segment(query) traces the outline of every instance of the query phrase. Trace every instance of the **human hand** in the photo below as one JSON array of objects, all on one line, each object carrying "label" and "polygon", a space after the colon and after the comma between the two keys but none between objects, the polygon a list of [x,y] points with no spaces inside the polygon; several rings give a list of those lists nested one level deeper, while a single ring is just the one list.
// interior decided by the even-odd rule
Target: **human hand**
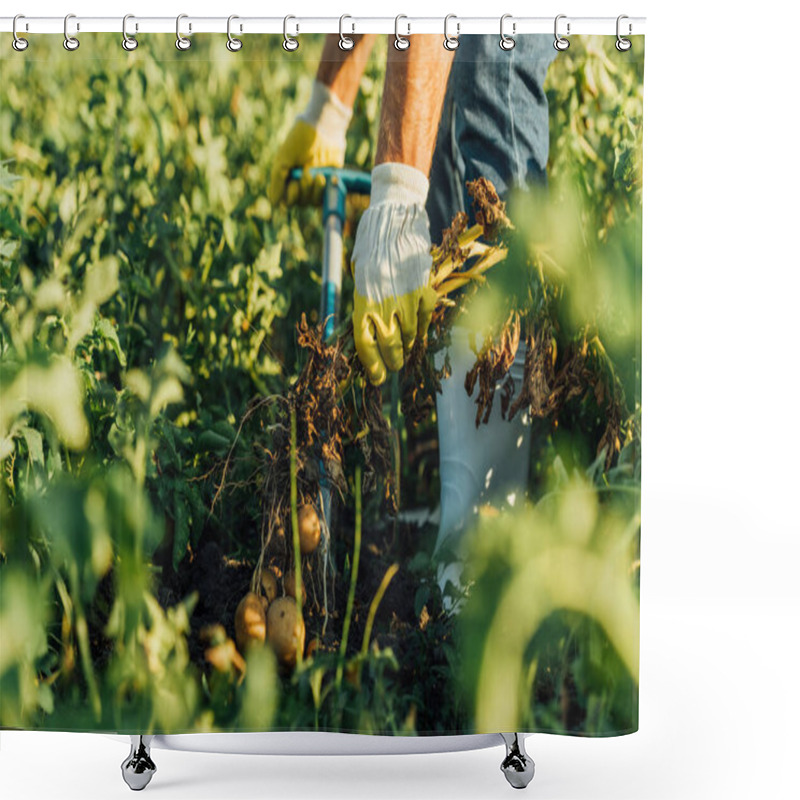
[{"label": "human hand", "polygon": [[[312,95],[306,110],[297,117],[287,137],[277,152],[272,168],[267,198],[274,206],[283,200],[290,205],[297,203],[319,203],[326,180],[321,176],[312,177],[308,169],[315,167],[342,167],[344,162],[347,130],[352,112],[330,89],[319,81],[315,81],[312,88]],[[299,167],[305,170],[301,181],[288,181],[290,171]]]},{"label": "human hand", "polygon": [[377,386],[385,380],[388,372],[399,370],[417,338],[425,337],[437,299],[437,293],[430,284],[432,260],[428,217],[424,205],[428,190],[428,179],[416,168],[398,163],[386,163],[373,168],[370,206],[359,221],[352,257],[352,266],[355,285],[353,323],[356,350],[371,382]]}]

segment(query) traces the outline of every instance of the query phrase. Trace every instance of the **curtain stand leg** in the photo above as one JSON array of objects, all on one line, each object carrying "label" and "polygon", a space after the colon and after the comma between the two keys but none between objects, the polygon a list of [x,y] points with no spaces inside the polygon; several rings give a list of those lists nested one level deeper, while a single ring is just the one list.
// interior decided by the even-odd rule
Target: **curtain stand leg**
[{"label": "curtain stand leg", "polygon": [[500,733],[506,747],[506,756],[500,767],[510,785],[518,789],[524,789],[534,777],[535,767],[533,760],[525,751],[524,738],[520,733]]},{"label": "curtain stand leg", "polygon": [[157,768],[150,755],[150,746],[153,736],[131,735],[131,749],[128,756],[121,765],[123,779],[132,790],[139,791],[145,788],[149,783]]}]

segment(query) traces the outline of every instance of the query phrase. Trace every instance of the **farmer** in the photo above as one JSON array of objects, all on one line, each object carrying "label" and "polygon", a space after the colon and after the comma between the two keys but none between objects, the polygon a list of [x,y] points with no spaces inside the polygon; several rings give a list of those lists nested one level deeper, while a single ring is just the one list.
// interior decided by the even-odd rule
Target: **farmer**
[{"label": "farmer", "polygon": [[[415,35],[405,52],[389,46],[370,203],[358,226],[352,258],[355,287],[353,321],[356,350],[371,382],[381,384],[389,372],[399,370],[416,337],[426,334],[436,298],[428,283],[431,267],[431,229],[439,237],[457,211],[472,211],[464,183],[482,176],[491,180],[503,200],[513,188],[545,182],[548,151],[548,106],[542,83],[555,52],[549,36],[520,36],[513,51],[501,50],[497,36],[462,36],[455,52],[444,49],[441,36]],[[466,327],[454,327],[449,355],[452,371],[437,399],[441,489],[437,554],[445,547],[457,555],[461,535],[483,501],[501,498],[512,504],[528,483],[530,422],[525,414],[506,422],[495,405],[487,425],[475,426],[476,403],[464,390],[465,375],[475,362]],[[296,167],[343,166],[345,137],[361,77],[376,35],[354,37],[355,47],[342,52],[337,35],[327,37],[308,107],[297,119],[275,160],[269,191],[270,202],[307,200],[322,187],[309,177],[287,184],[288,171]],[[439,580],[443,590],[448,580],[458,585],[462,566],[459,561],[440,565]],[[519,388],[523,372],[525,348],[521,346],[510,372]],[[436,367],[441,367],[445,355],[440,352]]]}]

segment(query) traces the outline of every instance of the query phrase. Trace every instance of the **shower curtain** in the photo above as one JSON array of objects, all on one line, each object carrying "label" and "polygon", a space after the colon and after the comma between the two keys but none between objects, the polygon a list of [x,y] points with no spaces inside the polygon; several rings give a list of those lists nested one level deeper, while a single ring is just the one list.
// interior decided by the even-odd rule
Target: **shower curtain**
[{"label": "shower curtain", "polygon": [[69,51],[58,36],[34,36],[24,52],[0,45],[0,512],[0,728],[151,733],[290,730],[415,735],[525,731],[600,736],[630,733],[638,728],[643,36],[620,51],[613,36],[575,36],[559,50],[550,36],[519,36],[513,49],[499,48],[497,35],[462,36],[454,52],[441,47],[441,37],[411,36],[407,50],[382,37],[361,37],[342,50],[337,37],[305,35],[292,53],[274,36],[248,36],[238,51],[218,35],[195,35],[187,49],[175,49],[175,36],[148,34],[127,51],[116,34],[87,34]]}]

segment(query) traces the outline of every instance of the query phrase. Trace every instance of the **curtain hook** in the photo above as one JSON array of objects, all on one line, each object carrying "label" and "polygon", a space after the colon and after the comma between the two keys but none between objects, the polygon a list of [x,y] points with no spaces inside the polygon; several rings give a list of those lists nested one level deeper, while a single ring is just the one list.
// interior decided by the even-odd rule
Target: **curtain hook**
[{"label": "curtain hook", "polygon": [[[296,38],[289,36],[287,28],[289,20],[295,20],[296,17],[289,15],[284,18],[283,33],[284,37],[283,48],[288,52],[293,52],[299,48],[299,42]],[[296,30],[299,34],[299,25],[297,25]]]},{"label": "curtain hook", "polygon": [[123,18],[122,25],[122,42],[121,44],[124,50],[130,52],[134,50],[138,47],[138,41],[134,36],[130,36],[127,32],[127,21],[130,19],[135,19],[134,15],[130,14],[126,14]]},{"label": "curtain hook", "polygon": [[[243,45],[242,40],[233,36],[231,30],[231,24],[234,19],[239,19],[239,17],[235,15],[228,16],[227,27],[227,35],[228,39],[226,45],[227,49],[231,52],[236,52],[242,49]],[[241,32],[241,25],[240,30]]]},{"label": "curtain hook", "polygon": [[[444,48],[450,51],[453,51],[457,49],[459,45],[460,25],[455,14],[449,14],[445,17],[444,24],[444,39],[443,44]],[[450,19],[456,19],[456,36],[450,36],[448,32],[448,24]]]},{"label": "curtain hook", "polygon": [[[77,50],[80,44],[79,40],[75,37],[68,34],[68,24],[70,19],[76,18],[76,14],[66,14],[64,21],[64,40],[63,45],[66,50],[71,51]],[[76,30],[79,30],[79,26],[76,22]]]},{"label": "curtain hook", "polygon": [[[500,48],[505,51],[511,51],[515,46],[515,39],[504,33],[504,24],[506,19],[512,18],[512,14],[504,14],[500,20]],[[516,34],[516,23],[512,21],[512,34]]]},{"label": "curtain hook", "polygon": [[[560,19],[566,19],[568,15],[560,14],[555,17],[554,32],[554,48],[560,52],[565,50],[569,47],[570,43],[567,39],[561,36],[558,31],[558,24]],[[570,34],[570,23],[567,21],[567,34]]]},{"label": "curtain hook", "polygon": [[180,25],[182,19],[188,18],[188,14],[179,14],[176,20],[176,48],[181,51],[184,51],[189,49],[191,45],[191,40],[181,34]]},{"label": "curtain hook", "polygon": [[18,36],[17,31],[17,21],[20,19],[25,19],[24,15],[19,14],[13,17],[12,30],[13,37],[12,46],[16,51],[21,52],[28,48],[29,43],[27,39]]},{"label": "curtain hook", "polygon": [[[629,19],[629,17],[625,15],[621,15],[617,18],[616,29],[616,37],[617,35],[616,47],[618,51],[623,52],[629,50],[633,43],[628,39],[621,36],[620,27],[621,20],[625,19]],[[629,23],[629,35],[631,31],[631,26]]]},{"label": "curtain hook", "polygon": [[339,40],[338,44],[340,49],[344,51],[349,51],[353,49],[355,43],[353,39],[344,35],[343,30],[343,24],[345,19],[352,19],[351,15],[345,14],[340,17],[339,24]]},{"label": "curtain hook", "polygon": [[[394,46],[399,51],[407,50],[410,45],[409,39],[399,34],[399,21],[402,19],[408,19],[407,15],[398,15],[395,19],[395,39]],[[407,24],[408,29],[408,33],[410,36],[410,23]]]}]

